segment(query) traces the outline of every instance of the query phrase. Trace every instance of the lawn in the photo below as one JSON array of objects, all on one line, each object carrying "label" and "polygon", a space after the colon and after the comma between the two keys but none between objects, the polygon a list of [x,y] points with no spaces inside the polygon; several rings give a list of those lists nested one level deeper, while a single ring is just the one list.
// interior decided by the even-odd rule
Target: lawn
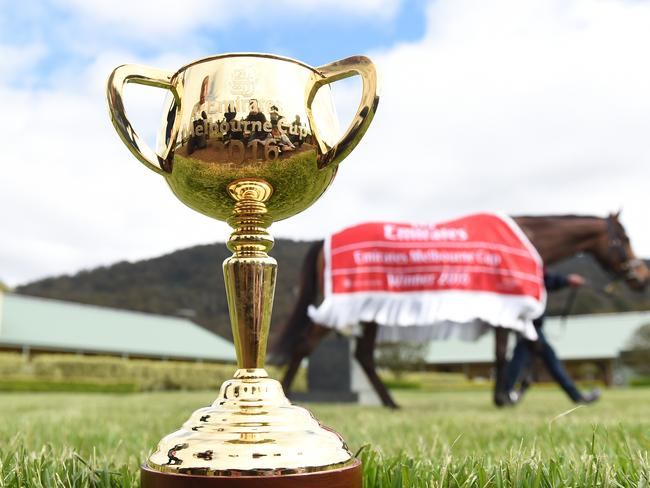
[{"label": "lawn", "polygon": [[[597,405],[575,409],[558,390],[537,388],[516,409],[497,410],[490,405],[488,392],[396,392],[396,398],[404,407],[395,413],[378,407],[313,405],[312,409],[320,420],[340,432],[354,451],[368,445],[362,452],[365,474],[365,487],[493,486],[498,487],[603,486],[650,487],[650,389],[606,391],[603,400]],[[137,467],[161,436],[179,427],[193,409],[213,401],[214,392],[107,394],[25,393],[0,394],[0,487],[73,487],[137,486]]]}]

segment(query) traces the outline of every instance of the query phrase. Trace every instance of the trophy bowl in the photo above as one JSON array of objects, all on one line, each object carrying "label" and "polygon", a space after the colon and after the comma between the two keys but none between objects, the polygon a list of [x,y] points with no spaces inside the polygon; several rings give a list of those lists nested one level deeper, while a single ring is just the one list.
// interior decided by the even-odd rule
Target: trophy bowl
[{"label": "trophy bowl", "polygon": [[[227,245],[234,254],[223,263],[225,283],[238,367],[233,379],[224,383],[213,405],[195,411],[180,429],[164,437],[141,469],[142,487],[210,486],[309,487],[361,487],[361,467],[338,434],[320,424],[309,411],[289,403],[278,381],[268,378],[264,366],[277,268],[275,260],[267,254],[274,242],[267,229],[274,221],[287,218],[311,206],[332,182],[341,161],[352,151],[370,124],[378,103],[376,75],[372,61],[359,55],[316,68],[288,58],[266,54],[221,54],[193,62],[174,72],[133,65],[118,66],[109,77],[107,92],[110,115],[118,134],[135,157],[153,171],[163,176],[174,194],[189,207],[212,218],[228,222],[233,229]],[[124,86],[130,82],[168,89],[171,94],[165,108],[155,152],[142,141],[128,120],[123,101]],[[353,75],[360,75],[363,81],[362,99],[350,125],[341,138],[328,84]]]},{"label": "trophy bowl", "polygon": [[[366,57],[356,56],[316,69],[292,59],[264,54],[226,54],[195,61],[172,73],[146,67],[127,65],[118,67],[109,78],[108,95],[112,118],[118,133],[135,156],[148,167],[163,176],[176,196],[189,207],[211,217],[225,221],[231,217],[235,201],[229,196],[228,185],[235,180],[258,179],[266,181],[274,192],[265,204],[272,221],[284,219],[304,210],[316,201],[332,181],[339,163],[354,147],[368,127],[378,101],[373,65]],[[139,138],[125,115],[122,98],[122,87],[129,82],[167,88],[172,94],[165,110],[155,153]],[[328,83],[359,73],[364,79],[363,97],[357,114],[345,135],[338,141],[339,128]]]}]

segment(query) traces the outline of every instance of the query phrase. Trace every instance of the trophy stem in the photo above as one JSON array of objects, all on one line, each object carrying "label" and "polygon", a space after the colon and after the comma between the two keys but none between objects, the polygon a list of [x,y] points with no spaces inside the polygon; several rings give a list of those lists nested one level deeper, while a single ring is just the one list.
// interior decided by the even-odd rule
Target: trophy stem
[{"label": "trophy stem", "polygon": [[234,254],[223,262],[223,266],[227,297],[239,371],[236,377],[245,378],[258,378],[267,376],[264,367],[275,286],[277,267],[276,261],[266,253],[273,247],[274,242],[272,237],[266,230],[271,222],[267,214],[266,202],[272,194],[272,186],[263,180],[248,179],[234,181],[228,187],[229,194],[236,202],[232,215],[227,221],[234,229],[226,245]]}]

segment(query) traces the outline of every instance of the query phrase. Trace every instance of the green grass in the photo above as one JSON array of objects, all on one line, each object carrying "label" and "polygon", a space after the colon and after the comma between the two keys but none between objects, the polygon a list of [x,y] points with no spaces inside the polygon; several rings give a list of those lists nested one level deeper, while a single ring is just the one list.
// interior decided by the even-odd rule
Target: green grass
[{"label": "green grass", "polygon": [[[536,389],[515,409],[497,410],[491,406],[488,392],[443,392],[439,393],[402,391],[395,395],[404,408],[396,413],[377,407],[314,405],[313,409],[318,418],[341,433],[354,451],[369,444],[362,452],[366,487],[557,487],[650,487],[650,390],[644,389],[606,391],[603,400],[597,405],[575,409],[557,390]],[[5,393],[0,395],[0,487],[138,487],[138,466],[163,435],[177,428],[193,410],[212,401],[215,393],[172,392],[127,394],[37,393]]]}]

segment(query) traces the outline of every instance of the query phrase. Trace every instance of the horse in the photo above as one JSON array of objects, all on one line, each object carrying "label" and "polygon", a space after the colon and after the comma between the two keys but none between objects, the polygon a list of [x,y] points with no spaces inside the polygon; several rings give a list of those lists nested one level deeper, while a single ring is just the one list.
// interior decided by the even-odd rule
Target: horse
[{"label": "horse", "polygon": [[[598,264],[615,279],[623,279],[632,290],[642,291],[650,278],[650,271],[644,262],[635,256],[626,232],[620,221],[619,212],[605,217],[570,215],[548,216],[517,216],[512,218],[537,250],[546,266],[580,253],[587,253],[593,256]],[[318,241],[309,248],[304,261],[297,301],[288,320],[277,334],[270,351],[271,360],[276,364],[289,364],[281,384],[288,394],[292,383],[301,363],[333,329],[313,323],[307,315],[308,306],[315,303],[318,297],[322,296],[324,263],[323,254],[323,241]],[[394,408],[398,406],[377,374],[374,359],[374,352],[378,327],[376,323],[362,323],[362,335],[357,340],[355,356],[385,407]],[[495,326],[495,365],[494,402],[498,407],[507,403],[507,393],[503,388],[507,363],[506,354],[509,329]]]}]

